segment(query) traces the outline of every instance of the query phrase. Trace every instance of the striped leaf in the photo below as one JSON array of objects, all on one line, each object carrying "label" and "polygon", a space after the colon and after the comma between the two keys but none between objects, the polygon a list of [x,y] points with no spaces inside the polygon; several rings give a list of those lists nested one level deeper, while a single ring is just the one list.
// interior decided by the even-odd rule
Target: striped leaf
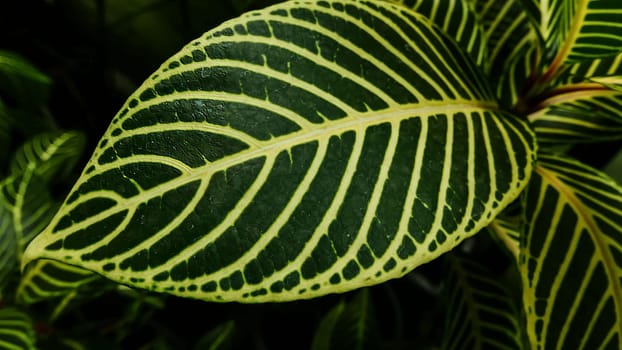
[{"label": "striped leaf", "polygon": [[557,52],[554,65],[577,62],[614,55],[622,51],[622,4],[617,0],[532,0],[526,2],[531,10],[527,12],[533,15],[548,52]]},{"label": "striped leaf", "polygon": [[484,37],[484,31],[477,14],[471,5],[469,0],[447,0],[443,1],[433,0],[389,0],[398,3],[399,3],[428,18],[435,24],[441,28],[444,33],[454,38],[461,48],[465,50],[477,65],[485,69],[488,63],[486,41]]},{"label": "striped leaf", "polygon": [[11,213],[5,205],[0,205],[0,294],[3,292],[9,281],[11,276],[15,271],[17,267],[18,261],[17,247],[18,247],[17,239],[12,229],[12,220]]},{"label": "striped leaf", "polygon": [[92,272],[81,268],[56,261],[43,259],[30,264],[24,273],[20,281],[16,294],[16,302],[23,304],[31,304],[43,300],[61,297],[78,289],[83,286],[101,278]]},{"label": "striped leaf", "polygon": [[0,310],[0,348],[10,350],[18,350],[35,349],[35,334],[33,328],[32,321],[26,313],[14,308],[4,308]]},{"label": "striped leaf", "polygon": [[62,132],[48,132],[37,135],[31,139],[15,152],[15,155],[10,165],[10,172],[13,174],[21,174],[26,172],[32,170],[34,174],[44,179],[49,182],[55,179],[66,177],[73,168],[82,153],[86,139],[84,134],[74,131],[66,131]]},{"label": "striped leaf", "polygon": [[540,155],[537,167],[526,192],[525,202],[527,226],[522,240],[519,265],[523,279],[523,300],[527,321],[527,332],[531,349],[619,349],[622,343],[622,188],[602,173],[576,161],[556,156]]},{"label": "striped leaf", "polygon": [[441,349],[446,350],[509,349],[522,349],[518,313],[516,306],[508,289],[483,266],[470,259],[452,254],[448,256],[448,270],[444,289],[447,297],[447,309],[445,323],[445,332]]},{"label": "striped leaf", "polygon": [[565,70],[560,75],[558,79],[560,85],[567,85],[592,81],[593,78],[604,77],[618,76],[622,75],[622,52],[620,54],[613,56],[575,63],[567,66]]},{"label": "striped leaf", "polygon": [[283,3],[227,22],[193,42],[168,61],[130,97],[109,128],[66,201],[47,229],[30,244],[22,264],[41,258],[57,260],[82,267],[130,286],[206,300],[258,302],[307,298],[349,290],[399,277],[456,246],[462,240],[476,233],[521,192],[531,172],[535,146],[532,133],[525,122],[499,111],[477,68],[454,43],[425,18],[401,6],[375,1],[309,1]]},{"label": "striped leaf", "polygon": [[528,116],[536,133],[539,144],[561,144],[599,142],[622,139],[622,92],[610,89],[598,83],[585,83],[565,86],[554,90],[550,97],[539,103],[542,109]]},{"label": "striped leaf", "polygon": [[484,30],[484,35],[488,53],[489,65],[488,75],[498,97],[504,105],[511,106],[517,101],[527,80],[534,71],[534,65],[537,61],[537,48],[539,43],[537,33],[529,21],[529,17],[519,0],[498,1],[494,0],[470,0],[481,20]]}]

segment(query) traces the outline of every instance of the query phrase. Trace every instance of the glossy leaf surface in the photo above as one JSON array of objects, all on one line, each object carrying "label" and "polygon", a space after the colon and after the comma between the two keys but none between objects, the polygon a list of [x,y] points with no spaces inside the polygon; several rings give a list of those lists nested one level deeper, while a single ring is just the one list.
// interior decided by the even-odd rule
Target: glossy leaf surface
[{"label": "glossy leaf surface", "polygon": [[454,43],[423,17],[403,7],[377,1],[286,2],[225,23],[189,45],[163,65],[128,101],[114,120],[52,224],[27,248],[24,264],[41,257],[81,266],[123,284],[205,300],[259,302],[299,299],[346,291],[400,276],[447,251],[482,228],[521,192],[531,171],[536,143],[526,122],[499,111],[480,72]]}]

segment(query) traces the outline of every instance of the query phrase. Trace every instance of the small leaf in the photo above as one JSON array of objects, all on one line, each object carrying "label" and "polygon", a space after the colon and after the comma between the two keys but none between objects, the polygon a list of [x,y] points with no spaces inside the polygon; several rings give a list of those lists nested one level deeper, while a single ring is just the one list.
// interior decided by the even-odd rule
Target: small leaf
[{"label": "small leaf", "polygon": [[371,300],[370,294],[368,289],[362,289],[351,301],[346,303],[340,302],[330,311],[321,322],[313,340],[312,350],[327,350],[350,349],[354,350],[373,349],[378,349],[382,348],[380,340],[380,336]]},{"label": "small leaf", "polygon": [[26,313],[14,308],[4,308],[0,310],[0,348],[7,349],[23,350],[24,349],[35,350],[35,334],[31,319]]},{"label": "small leaf", "polygon": [[483,266],[472,260],[453,254],[448,254],[448,269],[444,291],[447,297],[447,308],[445,320],[445,331],[441,350],[513,349],[521,349],[521,342],[519,318],[519,313],[509,291],[492,273]]},{"label": "small leaf", "polygon": [[82,286],[102,278],[92,272],[78,267],[65,264],[61,262],[50,260],[39,260],[28,266],[21,279],[17,289],[16,298],[17,302],[23,304],[31,304],[43,300],[61,297],[78,289]]},{"label": "small leaf", "polygon": [[324,317],[320,322],[315,332],[312,345],[310,350],[327,350],[331,349],[331,341],[333,336],[335,332],[335,328],[345,309],[345,302],[342,300],[334,306]]},{"label": "small leaf", "polygon": [[66,177],[75,165],[83,151],[86,142],[86,138],[84,134],[76,131],[66,131],[64,132],[50,132],[39,134],[32,138],[21,147],[15,151],[15,155],[10,166],[10,170],[12,174],[19,174],[24,172],[28,169],[32,169],[34,173],[48,182],[54,179],[62,178]]},{"label": "small leaf", "polygon": [[232,320],[219,325],[212,330],[198,341],[194,348],[196,350],[226,350],[231,349],[231,345],[233,340],[233,336],[235,332],[235,322]]},{"label": "small leaf", "polygon": [[47,99],[48,91],[51,84],[50,78],[36,68],[22,57],[14,53],[2,50],[0,50],[0,97],[3,94],[7,96],[20,107],[26,109],[39,106],[44,105]]},{"label": "small leaf", "polygon": [[533,177],[526,191],[525,204],[526,230],[521,240],[519,265],[523,279],[523,301],[527,322],[527,333],[531,349],[617,349],[622,343],[622,265],[622,187],[602,173],[578,162],[564,157],[541,154]]}]

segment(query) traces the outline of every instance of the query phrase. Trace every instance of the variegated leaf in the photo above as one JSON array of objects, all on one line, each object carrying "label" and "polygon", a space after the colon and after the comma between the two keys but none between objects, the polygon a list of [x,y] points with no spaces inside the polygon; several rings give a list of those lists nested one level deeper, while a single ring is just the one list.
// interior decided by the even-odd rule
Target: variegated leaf
[{"label": "variegated leaf", "polygon": [[553,90],[551,96],[540,103],[538,111],[529,115],[529,119],[536,132],[539,144],[565,144],[608,141],[622,138],[622,92],[610,89],[600,84],[602,83],[586,83],[570,85]]},{"label": "variegated leaf", "polygon": [[445,319],[445,329],[441,349],[446,350],[509,349],[521,349],[521,329],[519,313],[510,293],[505,286],[492,276],[492,273],[483,266],[469,259],[452,254],[447,258],[448,266],[444,289],[447,299],[447,307]]},{"label": "variegated leaf", "polygon": [[552,65],[557,66],[564,63],[579,62],[618,54],[622,49],[622,4],[617,0],[532,0],[526,1],[529,12],[534,18],[544,42],[547,51],[556,53],[556,58]]},{"label": "variegated leaf", "polygon": [[31,304],[42,300],[56,298],[67,294],[78,289],[82,286],[102,278],[92,272],[75,266],[52,260],[41,259],[28,266],[21,279],[16,294],[16,302],[24,304]]},{"label": "variegated leaf", "polygon": [[523,7],[520,0],[497,1],[493,0],[470,0],[479,16],[484,29],[484,35],[486,39],[489,63],[488,75],[498,97],[504,105],[511,106],[515,104],[519,97],[529,78],[534,72],[538,59],[539,51],[537,50],[539,43],[538,36]]},{"label": "variegated leaf", "polygon": [[578,162],[559,156],[543,155],[539,156],[538,165],[527,189],[525,199],[526,220],[527,226],[521,241],[519,265],[523,279],[523,302],[526,314],[528,336],[530,349],[619,349],[622,341],[622,188],[602,173]]},{"label": "variegated leaf", "polygon": [[396,278],[447,251],[482,228],[521,192],[531,172],[535,149],[533,136],[526,122],[500,111],[479,71],[456,44],[422,16],[403,7],[379,1],[292,1],[254,12],[223,24],[189,45],[163,65],[126,103],[107,131],[59,213],[27,249],[23,264],[44,257],[83,267],[126,285],[206,300],[256,302],[293,300],[350,290]]},{"label": "variegated leaf", "polygon": [[35,350],[35,334],[31,320],[27,313],[24,312],[15,308],[2,308],[0,311],[0,348],[10,350]]},{"label": "variegated leaf", "polygon": [[479,20],[478,15],[470,4],[470,0],[447,0],[443,1],[431,0],[389,0],[401,4],[427,17],[435,24],[441,28],[443,32],[456,40],[460,47],[464,49],[478,66],[482,67],[482,69],[487,70],[488,60],[486,41],[484,37],[484,28]]}]

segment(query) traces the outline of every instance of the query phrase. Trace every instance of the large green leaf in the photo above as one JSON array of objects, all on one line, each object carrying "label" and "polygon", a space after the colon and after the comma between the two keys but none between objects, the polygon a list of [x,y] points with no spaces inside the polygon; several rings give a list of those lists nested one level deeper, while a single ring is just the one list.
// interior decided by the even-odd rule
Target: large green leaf
[{"label": "large green leaf", "polygon": [[357,288],[395,278],[455,247],[463,239],[476,233],[519,194],[530,175],[536,145],[527,123],[497,110],[496,104],[478,70],[458,47],[425,18],[401,6],[375,1],[290,1],[228,22],[194,41],[163,65],[128,101],[112,123],[52,224],[29,245],[22,264],[44,257],[76,265],[131,286],[207,300],[259,302],[308,298]]},{"label": "large green leaf", "polygon": [[452,254],[448,256],[448,266],[444,289],[447,299],[447,307],[445,321],[445,331],[441,348],[445,350],[510,349],[521,349],[521,341],[519,321],[519,313],[508,289],[499,281],[483,266],[467,258]]},{"label": "large green leaf", "polygon": [[2,308],[0,311],[0,348],[10,350],[28,350],[35,349],[35,333],[33,328],[32,321],[26,312],[13,308]]},{"label": "large green leaf", "polygon": [[527,332],[531,349],[620,349],[622,341],[622,188],[602,173],[573,160],[554,156],[540,155],[538,165],[526,192],[525,205],[527,226],[521,241],[521,254],[519,264],[523,278],[523,299],[527,320]]}]

